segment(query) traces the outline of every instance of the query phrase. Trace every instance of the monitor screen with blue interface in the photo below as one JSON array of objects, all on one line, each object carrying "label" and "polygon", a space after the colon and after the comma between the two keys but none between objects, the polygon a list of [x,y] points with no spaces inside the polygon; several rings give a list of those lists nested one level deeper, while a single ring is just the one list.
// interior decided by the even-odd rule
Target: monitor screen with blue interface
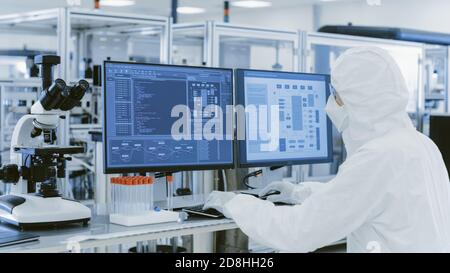
[{"label": "monitor screen with blue interface", "polygon": [[[325,108],[330,91],[330,79],[329,75],[284,72],[245,70],[238,69],[236,73],[236,104],[244,106],[245,114],[238,115],[238,166],[244,167],[282,166],[289,165],[332,162],[332,150],[331,123],[326,114]],[[261,124],[261,118],[266,115],[266,125]],[[239,120],[244,120],[244,124],[239,126]],[[265,132],[267,137],[262,137],[261,132]],[[256,113],[257,119],[250,120],[256,116],[250,113]],[[267,111],[261,113],[264,106]],[[276,145],[269,146],[269,141]],[[245,131],[241,135],[240,131]]]},{"label": "monitor screen with blue interface", "polygon": [[220,118],[211,111],[203,111],[208,106],[220,107],[224,112],[228,105],[233,105],[233,70],[225,69],[145,64],[113,62],[107,61],[104,65],[104,156],[106,173],[117,173],[216,169],[232,167],[234,163],[233,156],[233,140],[225,137],[225,130],[219,131],[223,133],[223,138],[206,139],[202,137],[196,137],[180,139],[175,138],[172,129],[181,115],[173,115],[172,110],[178,106],[184,106],[188,110],[185,114],[190,117],[185,127],[192,126],[190,131],[200,128],[213,118]]}]

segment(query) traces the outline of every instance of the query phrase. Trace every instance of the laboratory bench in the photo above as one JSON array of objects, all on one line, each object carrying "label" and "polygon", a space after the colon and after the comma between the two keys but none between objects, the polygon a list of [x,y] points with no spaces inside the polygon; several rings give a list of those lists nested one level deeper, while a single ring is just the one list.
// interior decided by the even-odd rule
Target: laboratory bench
[{"label": "laboratory bench", "polygon": [[[75,224],[50,230],[46,229],[30,230],[24,232],[39,235],[39,241],[4,247],[0,247],[0,253],[36,253],[79,252],[128,252],[122,246],[127,247],[131,245],[135,246],[142,242],[146,243],[158,240],[190,235],[206,235],[213,232],[231,230],[239,227],[230,219],[212,219],[200,217],[190,217],[186,220],[182,222],[175,222],[128,227],[110,223],[107,207],[106,205],[96,205],[90,204],[93,215],[89,225],[84,227],[80,224]],[[174,198],[174,208],[180,208],[194,206],[204,203],[204,195],[194,195]],[[345,241],[340,241],[328,246],[333,247],[332,252],[345,252]],[[167,203],[161,201],[154,204],[161,208],[165,208]],[[8,225],[0,224],[0,228],[9,228],[14,229],[16,228]],[[330,252],[329,248],[319,250],[319,252]],[[199,252],[209,251],[209,250],[201,248]]]},{"label": "laboratory bench", "polygon": [[[175,222],[171,223],[156,224],[133,227],[127,227],[109,223],[109,216],[94,216],[87,228],[80,225],[71,225],[63,228],[50,230],[27,230],[27,232],[41,236],[39,241],[21,244],[5,247],[0,247],[0,253],[49,253],[72,252],[83,252],[86,250],[93,250],[93,252],[101,252],[107,250],[108,247],[122,245],[135,245],[139,242],[146,242],[159,239],[190,235],[195,235],[234,229],[238,228],[232,219],[215,219],[193,218],[180,223]],[[345,240],[342,240],[327,247],[317,250],[316,253],[346,253]],[[1,228],[14,228],[7,225],[0,225]]]},{"label": "laboratory bench", "polygon": [[[84,227],[80,225],[73,225],[62,228],[51,230],[32,230],[26,231],[40,236],[39,241],[21,244],[5,247],[0,247],[0,253],[29,253],[82,252],[86,250],[102,251],[102,249],[112,246],[131,244],[135,244],[139,242],[146,242],[164,238],[169,238],[181,236],[202,234],[225,230],[236,229],[237,227],[233,220],[227,219],[190,219],[183,222],[178,222],[128,227],[118,225],[109,223],[109,216],[102,215],[93,217],[89,225]],[[9,226],[1,225],[2,229]]]}]

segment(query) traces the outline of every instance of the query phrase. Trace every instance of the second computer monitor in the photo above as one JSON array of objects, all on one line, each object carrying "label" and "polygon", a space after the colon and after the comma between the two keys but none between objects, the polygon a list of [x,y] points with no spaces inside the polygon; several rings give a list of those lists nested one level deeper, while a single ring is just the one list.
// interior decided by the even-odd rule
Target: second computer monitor
[{"label": "second computer monitor", "polygon": [[236,104],[245,109],[245,115],[242,109],[238,112],[238,129],[237,154],[239,167],[252,167],[277,166],[320,163],[332,162],[332,150],[331,123],[326,114],[325,109],[326,103],[330,93],[330,79],[328,75],[265,71],[247,70],[238,69],[236,73]]}]

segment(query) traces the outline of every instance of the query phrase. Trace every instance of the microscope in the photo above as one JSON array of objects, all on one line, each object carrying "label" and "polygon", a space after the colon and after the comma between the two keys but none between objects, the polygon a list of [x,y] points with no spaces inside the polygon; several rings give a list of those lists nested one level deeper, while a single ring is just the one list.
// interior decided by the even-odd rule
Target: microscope
[{"label": "microscope", "polygon": [[90,209],[77,201],[64,198],[59,194],[56,180],[66,178],[66,162],[71,160],[71,155],[84,152],[84,147],[70,146],[57,146],[57,131],[60,119],[65,119],[65,113],[78,105],[89,87],[88,81],[80,80],[75,86],[68,86],[63,79],[53,80],[53,71],[55,66],[60,64],[60,57],[51,55],[40,55],[35,57],[35,64],[41,65],[42,90],[37,101],[32,105],[30,114],[25,115],[17,122],[12,135],[10,153],[10,164],[0,168],[0,178],[4,183],[11,184],[11,193],[0,197],[0,220],[17,226],[21,229],[38,226],[55,226],[71,223],[80,223],[87,225],[91,217]]}]

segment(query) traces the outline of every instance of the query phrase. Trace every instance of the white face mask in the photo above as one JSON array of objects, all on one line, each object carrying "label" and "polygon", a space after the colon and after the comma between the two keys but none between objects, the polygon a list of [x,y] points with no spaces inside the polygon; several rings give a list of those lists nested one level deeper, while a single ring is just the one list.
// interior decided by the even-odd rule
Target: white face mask
[{"label": "white face mask", "polygon": [[327,114],[332,122],[340,133],[342,133],[348,126],[348,114],[345,109],[344,106],[339,106],[336,101],[333,95],[331,95],[328,99],[327,104],[325,108]]}]

